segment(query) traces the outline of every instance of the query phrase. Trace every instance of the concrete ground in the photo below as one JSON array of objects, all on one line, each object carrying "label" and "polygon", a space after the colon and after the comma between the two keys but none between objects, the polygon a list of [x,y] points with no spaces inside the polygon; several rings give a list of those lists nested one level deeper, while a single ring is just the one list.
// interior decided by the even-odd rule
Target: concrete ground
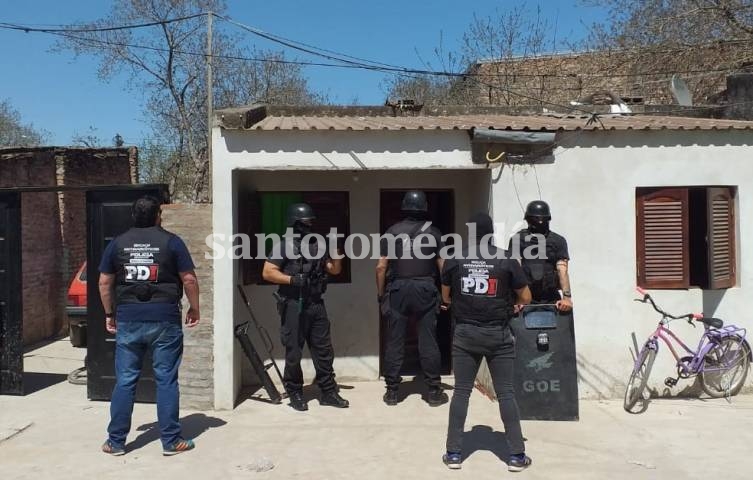
[{"label": "concrete ground", "polygon": [[30,352],[26,355],[27,393],[24,397],[0,397],[0,476],[4,479],[130,478],[275,479],[412,479],[463,478],[486,479],[517,476],[533,479],[635,479],[750,478],[753,467],[753,396],[740,396],[731,400],[655,400],[642,415],[629,415],[622,410],[621,401],[581,401],[579,422],[523,422],[528,452],[535,464],[521,475],[506,472],[506,447],[496,405],[476,392],[472,396],[465,437],[467,458],[461,471],[450,471],[439,461],[444,448],[448,405],[430,409],[416,392],[394,408],[381,403],[382,384],[375,382],[345,384],[341,393],[352,402],[349,410],[321,407],[313,400],[307,413],[296,412],[286,405],[273,405],[250,399],[231,412],[182,412],[185,434],[196,438],[197,450],[169,458],[162,457],[153,405],[136,405],[128,455],[114,458],[99,452],[108,420],[108,403],[87,401],[85,387],[68,383],[65,375],[82,364],[83,350],[71,348],[66,338]]}]

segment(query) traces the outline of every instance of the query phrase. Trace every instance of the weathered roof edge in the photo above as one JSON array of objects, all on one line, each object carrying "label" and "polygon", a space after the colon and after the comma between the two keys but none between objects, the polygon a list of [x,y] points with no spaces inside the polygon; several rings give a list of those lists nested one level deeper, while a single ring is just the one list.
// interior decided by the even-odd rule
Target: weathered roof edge
[{"label": "weathered roof edge", "polygon": [[[423,107],[419,113],[401,111],[398,107],[382,106],[298,106],[283,105],[254,104],[246,106],[214,110],[216,125],[226,129],[250,129],[256,124],[268,117],[380,117],[397,117],[410,116],[427,117],[469,115],[541,115],[541,106],[533,106],[507,107],[501,106],[466,106],[462,105],[428,106]],[[609,106],[598,106],[597,113],[609,113]],[[574,107],[570,112],[579,112]]]},{"label": "weathered roof edge", "polygon": [[96,147],[94,148],[79,146],[41,145],[39,146],[0,146],[0,154],[8,154],[32,152],[46,152],[50,151],[57,152],[78,152],[101,153],[115,153],[128,154],[133,150],[138,150],[137,146],[109,147]]},{"label": "weathered roof edge", "polygon": [[575,109],[566,113],[542,112],[541,106],[525,107],[499,107],[451,106],[429,107],[419,112],[402,110],[398,107],[386,106],[288,106],[258,104],[237,108],[215,110],[215,126],[231,130],[448,130],[471,130],[479,128],[532,131],[619,130],[704,130],[753,129],[753,122],[708,117],[698,113],[702,110],[697,107],[679,108],[673,105],[655,106],[628,114],[611,114],[608,110],[609,106],[591,106],[600,116],[598,120]]}]

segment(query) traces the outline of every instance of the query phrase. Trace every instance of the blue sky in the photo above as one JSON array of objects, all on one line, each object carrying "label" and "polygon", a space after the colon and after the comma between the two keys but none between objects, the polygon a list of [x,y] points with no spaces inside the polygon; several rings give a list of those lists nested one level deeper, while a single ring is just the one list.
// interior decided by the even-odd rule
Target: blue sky
[{"label": "blue sky", "polygon": [[[229,0],[227,14],[235,20],[292,39],[352,55],[413,68],[424,68],[415,51],[431,61],[441,33],[446,50],[456,50],[475,13],[483,18],[514,7],[521,2],[508,0],[464,2],[453,0],[385,0],[377,2],[363,2],[351,0],[323,1],[268,1]],[[97,64],[93,59],[82,57],[76,59],[69,52],[50,52],[54,39],[49,35],[0,30],[0,55],[4,67],[0,76],[0,99],[8,99],[21,114],[24,122],[50,132],[50,144],[67,145],[76,132],[86,134],[90,125],[97,129],[96,134],[107,142],[119,132],[129,144],[138,144],[149,132],[142,113],[141,99],[127,88],[127,77],[119,76],[106,83],[97,77]],[[0,14],[0,22],[31,24],[61,24],[92,20],[107,15],[111,3],[103,0],[30,0],[26,2],[6,2]],[[334,103],[384,104],[384,73],[315,67],[307,67],[305,72],[313,89],[327,93]],[[557,25],[557,37],[579,38],[584,35],[586,25],[603,18],[604,12],[597,8],[581,6],[577,0],[544,0],[526,3],[532,13],[540,5],[546,18]],[[302,60],[318,60],[301,53],[289,52],[289,56]],[[248,35],[248,44],[269,48]]]}]

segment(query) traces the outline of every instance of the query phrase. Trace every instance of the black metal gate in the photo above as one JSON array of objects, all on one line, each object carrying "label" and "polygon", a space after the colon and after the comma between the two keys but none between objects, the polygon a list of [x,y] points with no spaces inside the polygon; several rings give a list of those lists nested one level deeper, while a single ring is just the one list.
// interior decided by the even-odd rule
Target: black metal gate
[{"label": "black metal gate", "polygon": [[[130,187],[113,187],[102,190],[91,190],[87,192],[87,300],[88,336],[87,347],[87,367],[88,398],[92,400],[110,400],[115,381],[114,365],[115,343],[115,336],[108,333],[105,328],[104,310],[100,299],[97,280],[99,276],[98,267],[105,249],[109,242],[132,226],[131,207],[134,201],[144,195],[153,195],[167,203],[167,187],[160,185],[137,185]],[[155,402],[155,384],[151,362],[151,356],[146,356],[136,393],[136,402]]]},{"label": "black metal gate", "polygon": [[22,288],[21,265],[21,232],[20,193],[0,193],[0,394],[23,395],[23,351],[22,328]]}]

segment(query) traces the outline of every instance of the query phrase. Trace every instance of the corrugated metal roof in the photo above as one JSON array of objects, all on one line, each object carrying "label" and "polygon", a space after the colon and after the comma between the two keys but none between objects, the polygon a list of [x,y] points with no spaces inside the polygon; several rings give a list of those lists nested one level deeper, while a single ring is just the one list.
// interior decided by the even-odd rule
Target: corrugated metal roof
[{"label": "corrugated metal roof", "polygon": [[[536,131],[617,130],[753,130],[753,121],[745,121],[673,116],[601,114],[596,121],[589,122],[589,115],[553,115],[510,115],[491,113],[447,115],[385,115],[383,110],[364,110],[364,114],[339,115],[328,110],[319,115],[312,107],[300,112],[251,109],[236,109],[217,112],[219,123],[222,128],[271,131],[276,130],[334,130],[338,131],[397,130],[460,130],[483,129]],[[349,113],[357,113],[352,108]]]},{"label": "corrugated metal roof", "polygon": [[664,116],[614,116],[600,117],[601,122],[593,122],[587,125],[588,117],[519,116],[493,116],[463,115],[431,117],[427,116],[399,117],[378,116],[372,117],[320,117],[310,116],[292,117],[270,116],[252,125],[249,129],[258,130],[354,130],[358,131],[371,130],[455,130],[486,129],[546,131],[597,130],[659,130],[663,129],[680,130],[753,129],[753,122]]}]

